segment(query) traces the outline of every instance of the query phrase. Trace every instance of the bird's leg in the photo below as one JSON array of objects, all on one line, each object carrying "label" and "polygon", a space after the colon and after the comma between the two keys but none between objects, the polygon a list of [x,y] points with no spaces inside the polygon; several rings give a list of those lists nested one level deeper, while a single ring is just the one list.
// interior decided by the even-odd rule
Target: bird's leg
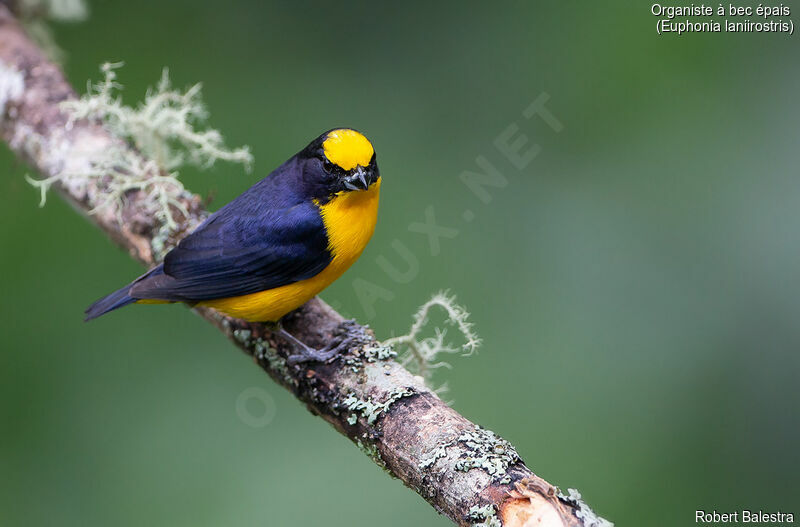
[{"label": "bird's leg", "polygon": [[284,329],[281,323],[277,322],[269,325],[271,330],[277,333],[294,345],[296,351],[287,357],[287,364],[292,365],[304,362],[327,362],[336,356],[341,351],[341,346],[327,347],[321,350],[316,349],[309,346]]},{"label": "bird's leg", "polygon": [[324,363],[334,358],[340,351],[339,347],[331,349],[327,348],[320,350],[310,347],[292,335],[287,331],[281,327],[279,330],[279,334],[294,344],[296,348],[294,353],[290,354],[287,358],[287,364],[293,365],[305,362],[320,362]]},{"label": "bird's leg", "polygon": [[332,338],[332,342],[324,349],[325,353],[330,352],[340,353],[347,350],[354,345],[363,344],[369,340],[369,336],[365,334],[364,329],[356,323],[354,319],[349,319],[343,321],[340,325],[336,334]]},{"label": "bird's leg", "polygon": [[336,356],[356,344],[370,339],[359,325],[360,333],[354,334],[348,330],[357,325],[354,320],[347,320],[342,323],[341,328],[342,332],[338,335],[333,336],[333,342],[322,349],[316,349],[309,346],[284,329],[281,322],[269,322],[263,323],[273,332],[277,333],[290,342],[295,346],[296,352],[291,354],[287,357],[287,363],[291,365],[298,364],[304,362],[328,362]]}]

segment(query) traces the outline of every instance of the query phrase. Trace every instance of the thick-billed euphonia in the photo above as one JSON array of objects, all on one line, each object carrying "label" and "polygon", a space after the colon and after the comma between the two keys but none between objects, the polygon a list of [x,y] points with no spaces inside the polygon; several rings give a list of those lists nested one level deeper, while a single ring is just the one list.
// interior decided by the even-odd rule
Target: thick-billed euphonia
[{"label": "thick-billed euphonia", "polygon": [[[133,303],[183,302],[192,305],[210,307],[234,317],[253,322],[275,322],[319,293],[341,275],[361,254],[374,232],[377,216],[381,180],[373,146],[365,136],[353,129],[341,128],[324,133],[266,177],[212,215],[165,256],[164,261],[128,285],[98,300],[86,310],[86,321]],[[328,357],[309,348],[281,329],[281,333],[300,347],[304,359],[319,360]]]}]

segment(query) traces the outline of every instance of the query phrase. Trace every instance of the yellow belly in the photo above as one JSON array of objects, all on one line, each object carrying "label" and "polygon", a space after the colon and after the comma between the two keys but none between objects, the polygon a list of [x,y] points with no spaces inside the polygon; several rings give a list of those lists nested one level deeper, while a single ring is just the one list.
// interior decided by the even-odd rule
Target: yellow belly
[{"label": "yellow belly", "polygon": [[379,179],[367,190],[342,193],[320,207],[329,242],[328,247],[333,256],[332,261],[323,271],[308,279],[276,288],[246,295],[200,302],[198,305],[210,307],[223,312],[231,316],[255,322],[277,321],[286,314],[300,306],[315,296],[343,274],[357,259],[365,248],[373,233],[376,224],[381,180]]}]

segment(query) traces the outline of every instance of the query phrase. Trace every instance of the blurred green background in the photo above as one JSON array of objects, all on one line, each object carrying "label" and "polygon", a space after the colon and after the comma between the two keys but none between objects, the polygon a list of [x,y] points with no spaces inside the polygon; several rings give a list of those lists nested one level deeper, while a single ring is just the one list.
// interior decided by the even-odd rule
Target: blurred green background
[{"label": "blurred green background", "polygon": [[[800,370],[800,188],[797,122],[800,117],[797,37],[779,34],[657,36],[649,5],[572,2],[450,3],[209,2],[93,1],[87,23],[55,26],[56,39],[68,54],[67,75],[80,91],[105,60],[127,62],[120,74],[127,103],[137,101],[168,65],[177,87],[202,81],[212,121],[232,146],[250,144],[257,161],[252,175],[231,164],[181,172],[187,187],[223,205],[327,128],[344,125],[359,128],[374,141],[384,179],[380,220],[375,237],[362,259],[322,297],[387,336],[406,330],[412,311],[435,291],[450,288],[469,309],[485,344],[478,356],[451,359],[455,369],[437,374],[458,412],[510,439],[534,471],[563,488],[578,487],[597,512],[621,525],[690,525],[696,509],[797,511],[800,428],[797,381]],[[81,313],[90,302],[137,276],[141,269],[55,196],[40,210],[37,192],[22,179],[28,170],[2,148],[0,188],[0,325],[0,525],[84,526],[449,525],[419,497],[385,474],[323,421],[312,416],[208,325],[178,306],[132,307],[85,325]],[[522,172],[513,168],[493,146],[494,138],[514,122],[542,151]],[[484,154],[509,180],[484,205],[458,179]],[[381,255],[403,268],[391,244],[396,238],[413,251],[420,273],[408,284],[395,284],[375,261]],[[407,230],[433,205],[437,223],[460,230],[432,256],[425,236]],[[376,316],[369,318],[353,289],[356,277],[381,286],[395,298],[375,302]],[[542,92],[565,130],[555,134],[541,119],[523,119],[520,112]],[[247,408],[254,416],[268,409],[268,426],[252,427],[236,413],[242,394],[261,394]]]}]

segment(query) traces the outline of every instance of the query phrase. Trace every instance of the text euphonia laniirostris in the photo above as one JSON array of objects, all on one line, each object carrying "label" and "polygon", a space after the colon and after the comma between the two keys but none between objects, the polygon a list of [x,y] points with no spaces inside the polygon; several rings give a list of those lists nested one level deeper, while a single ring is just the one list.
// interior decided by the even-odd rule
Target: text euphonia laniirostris
[{"label": "text euphonia laniirostris", "polygon": [[259,182],[212,215],[165,256],[162,263],[121,289],[97,301],[86,310],[86,321],[116,309],[133,303],[183,302],[213,308],[232,316],[254,322],[276,321],[316,295],[340,276],[359,257],[373,234],[376,223],[381,180],[373,147],[363,134],[343,127],[326,132]]}]

